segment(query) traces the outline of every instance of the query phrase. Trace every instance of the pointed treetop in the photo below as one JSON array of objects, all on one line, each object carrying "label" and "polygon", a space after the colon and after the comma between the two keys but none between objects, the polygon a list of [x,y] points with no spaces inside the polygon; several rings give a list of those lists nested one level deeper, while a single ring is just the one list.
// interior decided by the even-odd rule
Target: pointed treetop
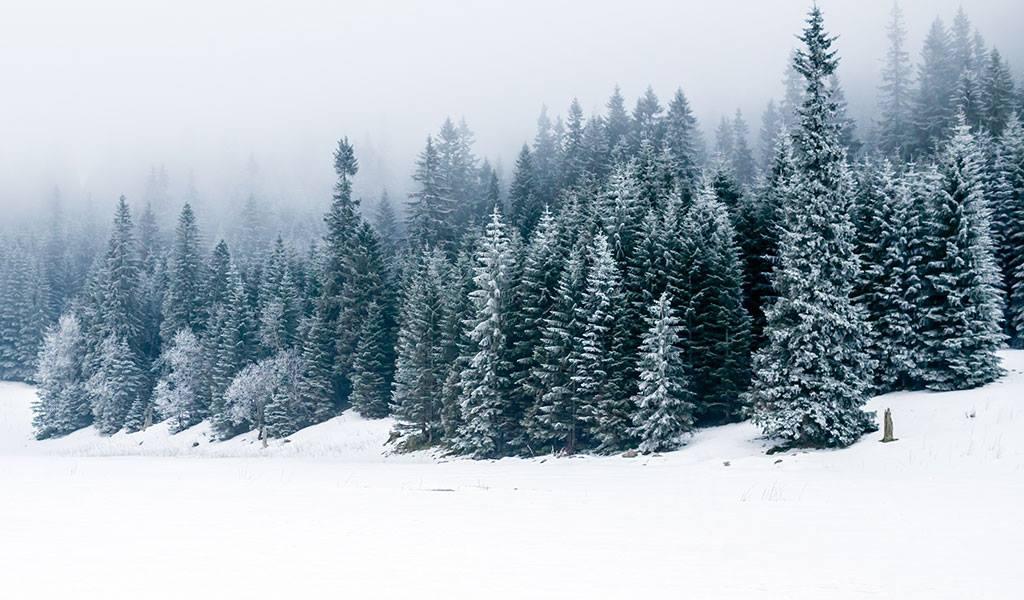
[{"label": "pointed treetop", "polygon": [[338,146],[334,153],[334,168],[339,177],[346,178],[354,176],[358,170],[358,162],[355,156],[354,149],[346,136],[338,141]]}]

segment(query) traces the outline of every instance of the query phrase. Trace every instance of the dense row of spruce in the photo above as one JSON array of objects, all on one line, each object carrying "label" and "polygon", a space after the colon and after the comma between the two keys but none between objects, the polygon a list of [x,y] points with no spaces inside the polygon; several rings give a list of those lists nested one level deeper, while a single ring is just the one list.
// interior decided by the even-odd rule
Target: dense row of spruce
[{"label": "dense row of spruce", "polygon": [[90,262],[87,241],[57,234],[3,244],[0,376],[39,383],[35,427],[40,438],[62,435],[93,423],[101,432],[136,431],[165,418],[176,432],[208,418],[223,439],[256,428],[264,438],[282,437],[351,407],[368,418],[395,416],[404,449],[435,446],[475,457],[564,452],[675,449],[694,427],[752,417],[766,433],[792,445],[844,446],[873,426],[862,406],[870,393],[899,389],[960,389],[987,383],[1001,374],[995,352],[1005,340],[1024,344],[1024,133],[1010,71],[996,51],[988,52],[960,12],[951,36],[938,20],[928,35],[915,87],[898,9],[891,25],[877,135],[866,144],[855,137],[835,74],[837,58],[818,9],[812,10],[788,74],[786,99],[766,112],[757,161],[741,114],[721,124],[713,158],[706,157],[698,125],[681,90],[664,109],[649,89],[629,115],[617,90],[604,114],[586,119],[575,100],[563,125],[542,115],[534,144],[522,148],[506,195],[494,170],[473,155],[470,129],[447,122],[420,155],[404,224],[384,199],[371,226],[351,190],[359,165],[346,138],[333,157],[338,181],[322,239],[302,254],[279,237],[261,259],[246,249],[233,254],[223,240],[207,251],[190,204],[184,205],[171,243],[161,236],[149,204],[136,225],[124,197],[118,203],[107,249]]}]

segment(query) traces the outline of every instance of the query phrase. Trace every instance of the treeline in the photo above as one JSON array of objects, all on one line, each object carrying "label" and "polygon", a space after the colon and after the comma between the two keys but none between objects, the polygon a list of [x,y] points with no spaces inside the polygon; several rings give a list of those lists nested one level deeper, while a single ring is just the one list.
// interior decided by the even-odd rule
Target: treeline
[{"label": "treeline", "polygon": [[[348,139],[340,140],[334,162],[338,180],[322,239],[301,253],[279,237],[261,260],[233,255],[224,241],[208,251],[188,203],[166,248],[147,210],[136,225],[124,198],[118,204],[108,246],[43,338],[34,378],[40,391],[35,423],[39,437],[61,435],[92,423],[105,433],[139,430],[165,418],[178,431],[208,418],[221,438],[256,429],[263,438],[282,437],[351,407],[368,418],[395,416],[402,449],[436,446],[478,458],[557,452],[661,451],[678,447],[693,428],[751,417],[770,435],[797,446],[845,446],[873,426],[862,406],[871,393],[900,389],[962,389],[992,381],[1001,373],[995,352],[1005,340],[1024,345],[1024,131],[1019,120],[1019,96],[998,52],[987,53],[961,12],[950,34],[938,23],[929,34],[914,87],[900,13],[894,13],[876,139],[857,140],[835,74],[838,59],[818,9],[813,9],[787,75],[787,97],[767,109],[757,159],[741,114],[722,123],[710,158],[686,96],[679,90],[665,109],[649,88],[630,113],[617,89],[603,114],[587,118],[574,100],[564,122],[541,113],[536,138],[519,153],[507,195],[490,165],[474,156],[470,128],[447,121],[419,156],[403,223],[385,196],[368,222],[351,190],[359,165]],[[8,362],[28,377],[39,324],[51,317],[30,257],[46,255],[26,248],[27,260],[5,261],[4,277],[19,281],[16,303],[33,321],[4,314],[4,328],[18,324],[19,354]]]}]

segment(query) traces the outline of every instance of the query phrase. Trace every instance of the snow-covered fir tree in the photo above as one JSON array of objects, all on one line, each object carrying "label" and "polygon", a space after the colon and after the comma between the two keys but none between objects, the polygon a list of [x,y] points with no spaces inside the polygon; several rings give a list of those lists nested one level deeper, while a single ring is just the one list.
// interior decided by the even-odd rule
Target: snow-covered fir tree
[{"label": "snow-covered fir tree", "polygon": [[111,434],[121,429],[132,406],[137,402],[141,385],[141,374],[134,355],[125,339],[110,335],[103,340],[98,349],[94,370],[86,383],[86,391],[90,399],[95,426],[102,433]]},{"label": "snow-covered fir tree", "polygon": [[994,380],[1003,372],[996,353],[1003,341],[1001,322],[1003,305],[1000,290],[1001,283],[990,232],[991,213],[983,192],[978,153],[965,116],[961,114],[954,135],[942,154],[937,177],[930,188],[929,212],[922,237],[924,252],[920,269],[923,291],[919,303],[921,314],[920,326],[926,356],[920,366],[920,377],[928,389],[944,390],[972,388]]},{"label": "snow-covered fir tree", "polygon": [[639,441],[639,450],[644,453],[674,450],[681,445],[683,436],[694,427],[694,396],[689,384],[685,362],[679,347],[680,339],[678,321],[673,313],[671,298],[664,292],[657,301],[651,305],[647,319],[648,329],[641,346],[638,367],[639,384],[637,393],[633,399],[636,409],[632,416],[633,429],[632,436]]},{"label": "snow-covered fir tree", "polygon": [[901,180],[887,160],[880,165],[869,163],[863,166],[856,201],[859,255],[861,262],[856,301],[865,309],[865,315],[870,328],[868,348],[875,367],[873,382],[875,389],[882,392],[916,387],[918,344],[917,323],[919,318],[917,300],[921,287],[915,241],[920,234],[920,215],[914,206],[920,198],[920,177],[916,171],[909,171]]},{"label": "snow-covered fir tree", "polygon": [[508,341],[511,313],[509,309],[511,256],[509,239],[500,214],[496,208],[477,247],[474,275],[475,290],[471,294],[475,315],[466,323],[470,354],[461,376],[461,403],[462,421],[455,444],[457,450],[478,458],[489,458],[504,454],[509,441],[516,433],[520,420],[513,412],[511,404],[512,386],[510,375],[513,366]]},{"label": "snow-covered fir tree", "polygon": [[153,393],[154,408],[161,419],[167,420],[171,431],[176,432],[195,425],[208,415],[209,406],[207,365],[204,360],[201,342],[190,329],[181,329],[168,344],[161,358],[165,373],[159,380]]},{"label": "snow-covered fir tree", "polygon": [[394,366],[394,357],[390,354],[394,344],[389,335],[389,325],[381,308],[375,301],[371,301],[367,308],[367,312],[355,350],[353,366],[351,402],[354,409],[365,418],[381,418],[388,415]]},{"label": "snow-covered fir tree", "polygon": [[72,313],[67,313],[60,318],[59,323],[47,331],[39,356],[37,371],[34,378],[38,386],[38,400],[33,406],[33,426],[37,439],[65,435],[92,423],[92,409],[87,392],[83,362],[84,341],[78,318]]},{"label": "snow-covered fir tree", "polygon": [[583,299],[576,309],[576,319],[583,323],[581,338],[569,358],[573,386],[579,407],[577,412],[586,427],[587,437],[592,449],[602,452],[613,452],[631,445],[630,424],[631,401],[628,390],[626,358],[623,351],[625,328],[621,318],[624,300],[619,272],[607,236],[598,233],[592,244],[589,259],[590,265]]},{"label": "snow-covered fir tree", "polygon": [[787,444],[799,446],[849,446],[871,427],[871,416],[862,409],[867,397],[869,362],[865,347],[867,330],[861,313],[851,300],[858,267],[854,247],[854,230],[848,214],[852,202],[849,178],[827,82],[837,64],[832,37],[825,32],[820,9],[812,8],[801,38],[804,46],[797,54],[794,66],[807,82],[798,129],[794,132],[797,162],[794,186],[784,204],[778,255],[772,278],[776,296],[767,311],[766,344],[756,353],[750,395],[753,419],[768,436],[780,438]]},{"label": "snow-covered fir tree", "polygon": [[515,394],[521,396],[523,404],[534,405],[543,393],[542,385],[536,376],[541,353],[544,325],[552,311],[557,300],[558,284],[564,259],[563,251],[558,239],[558,225],[552,212],[545,208],[530,242],[525,249],[522,272],[517,284],[516,295],[519,299],[519,312],[515,317],[520,329],[514,343],[513,383],[516,388]]},{"label": "snow-covered fir tree", "polygon": [[531,393],[537,397],[524,419],[531,447],[538,452],[561,451],[571,454],[580,449],[587,442],[585,429],[590,414],[581,404],[576,392],[576,369],[580,367],[579,355],[583,324],[579,317],[586,287],[586,249],[581,241],[572,247],[559,276],[551,309],[542,323],[540,341],[534,352],[535,365],[530,373]]},{"label": "snow-covered fir tree", "polygon": [[161,337],[165,343],[169,343],[181,329],[189,329],[194,332],[201,331],[204,322],[202,289],[205,277],[203,260],[201,254],[199,230],[194,213],[190,204],[186,203],[183,207],[179,218],[169,263],[167,290],[164,298],[163,315],[161,326]]},{"label": "snow-covered fir tree", "polygon": [[677,184],[684,190],[690,190],[694,188],[697,181],[703,146],[697,120],[693,113],[689,102],[682,89],[678,89],[668,106],[664,127],[664,145],[670,155],[671,173]]},{"label": "snow-covered fir tree", "polygon": [[443,252],[435,250],[423,254],[414,272],[410,273],[405,288],[398,338],[396,367],[392,401],[392,412],[398,423],[398,430],[411,437],[408,447],[434,444],[440,440],[441,428],[440,399],[447,366],[441,360],[442,345],[443,297],[442,286],[449,274],[448,265]]},{"label": "snow-covered fir tree", "polygon": [[1009,334],[1011,347],[1019,348],[1024,347],[1024,126],[1015,114],[1009,118],[1003,132],[994,168],[996,172],[991,192],[994,216],[993,231],[996,236],[996,248],[1006,293],[1006,329]]},{"label": "snow-covered fir tree", "polygon": [[703,422],[726,422],[739,418],[742,408],[741,397],[750,380],[750,320],[743,303],[743,275],[741,259],[727,207],[716,196],[707,181],[683,216],[680,226],[676,263],[669,276],[669,284],[678,306],[690,388],[696,403],[695,416]]}]

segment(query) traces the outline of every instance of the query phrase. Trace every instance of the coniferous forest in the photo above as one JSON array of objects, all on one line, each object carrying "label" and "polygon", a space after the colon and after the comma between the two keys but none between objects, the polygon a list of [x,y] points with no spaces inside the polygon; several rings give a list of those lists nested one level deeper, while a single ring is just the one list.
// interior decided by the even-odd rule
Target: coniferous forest
[{"label": "coniferous forest", "polygon": [[630,108],[617,86],[601,114],[586,115],[574,99],[562,119],[541,111],[534,139],[522,146],[509,179],[474,152],[474,135],[467,123],[448,120],[427,139],[411,176],[416,190],[407,198],[359,199],[352,189],[360,171],[359,148],[342,137],[332,157],[337,180],[320,224],[276,231],[254,199],[239,208],[231,236],[212,238],[191,203],[180,204],[173,232],[160,225],[161,195],[110,202],[106,224],[66,216],[56,198],[45,222],[4,234],[0,246],[0,378],[37,384],[36,437],[48,439],[92,425],[104,433],[141,430],[163,420],[176,432],[207,420],[222,440],[256,429],[262,439],[282,438],[351,409],[369,419],[394,417],[399,450],[431,448],[476,458],[568,453],[662,452],[679,448],[696,428],[750,419],[784,447],[844,447],[876,427],[864,404],[874,394],[900,390],[957,390],[981,386],[1001,376],[997,349],[1024,346],[1024,99],[1007,61],[958,13],[949,28],[937,18],[914,60],[898,7],[892,12],[872,123],[854,121],[836,71],[842,57],[819,9],[811,9],[784,74],[785,96],[766,105],[756,140],[740,111],[710,128],[699,123],[682,88],[663,101],[648,87]]}]

